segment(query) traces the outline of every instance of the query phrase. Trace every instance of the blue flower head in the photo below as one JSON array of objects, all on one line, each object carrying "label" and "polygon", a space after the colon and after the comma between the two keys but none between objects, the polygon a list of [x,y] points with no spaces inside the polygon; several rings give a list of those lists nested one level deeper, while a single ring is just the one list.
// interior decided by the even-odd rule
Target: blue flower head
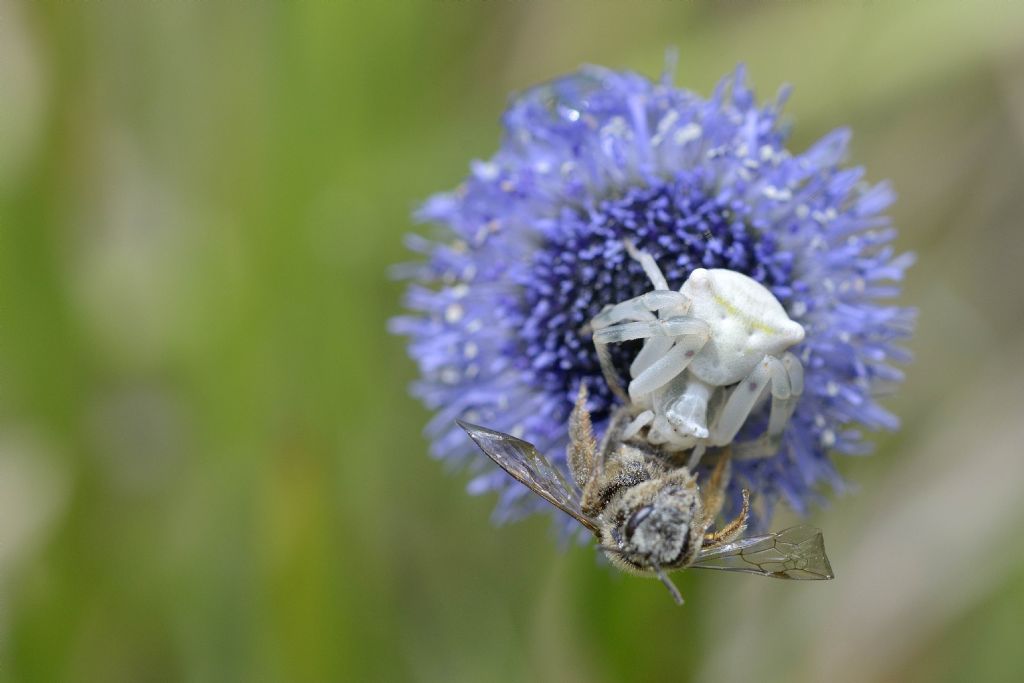
[{"label": "blue flower head", "polygon": [[[465,463],[476,473],[469,490],[501,494],[495,517],[503,522],[544,504],[485,459],[454,422],[457,417],[532,441],[557,465],[565,467],[566,423],[581,381],[587,383],[595,426],[600,432],[616,402],[603,377],[585,324],[606,305],[623,301],[652,289],[641,267],[624,252],[626,238],[654,257],[672,288],[678,289],[694,268],[725,268],[745,273],[767,287],[807,333],[795,351],[805,367],[805,389],[776,456],[734,464],[731,507],[738,508],[740,488],[749,488],[760,501],[759,525],[764,526],[777,499],[804,513],[822,481],[842,486],[829,455],[866,452],[860,427],[894,429],[898,423],[874,398],[903,377],[891,364],[908,358],[894,342],[911,334],[914,311],[884,303],[896,295],[911,254],[896,255],[890,245],[896,233],[883,213],[895,197],[887,184],[867,185],[862,168],[841,166],[850,136],[846,128],[831,132],[802,154],[786,150],[787,129],[779,120],[785,91],[773,102],[759,107],[740,67],[718,85],[710,99],[637,75],[588,66],[574,74],[531,89],[514,99],[503,117],[504,139],[491,160],[472,162],[470,176],[452,192],[430,198],[416,217],[444,228],[435,240],[412,235],[408,245],[426,258],[414,267],[405,301],[412,314],[393,320],[392,330],[405,336],[422,375],[412,389],[435,414],[427,429],[435,456]],[[625,373],[635,346],[616,346],[616,365]],[[743,428],[755,432],[766,423],[763,414]]]}]

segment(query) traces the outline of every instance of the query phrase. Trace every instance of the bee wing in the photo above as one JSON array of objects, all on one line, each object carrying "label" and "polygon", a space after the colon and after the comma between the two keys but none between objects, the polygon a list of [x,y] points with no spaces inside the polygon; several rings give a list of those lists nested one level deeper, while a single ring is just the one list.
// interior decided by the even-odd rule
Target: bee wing
[{"label": "bee wing", "polygon": [[808,526],[796,526],[779,532],[740,540],[701,551],[691,567],[753,573],[776,578],[798,580],[826,580],[835,578],[825,551],[822,532],[816,528]]},{"label": "bee wing", "polygon": [[507,434],[457,420],[455,421],[491,459],[514,478],[550,503],[573,517],[589,530],[597,532],[599,528],[596,521],[582,512],[579,493],[553,465],[532,444]]}]

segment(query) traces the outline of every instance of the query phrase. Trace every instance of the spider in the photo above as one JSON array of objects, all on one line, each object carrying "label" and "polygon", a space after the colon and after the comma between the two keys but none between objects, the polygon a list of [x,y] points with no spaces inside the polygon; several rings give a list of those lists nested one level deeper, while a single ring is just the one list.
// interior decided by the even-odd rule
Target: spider
[{"label": "spider", "polygon": [[[733,457],[743,459],[773,456],[803,389],[803,366],[794,354],[786,351],[804,339],[804,327],[790,319],[779,301],[763,286],[746,275],[727,269],[694,269],[678,291],[672,291],[654,258],[625,241],[627,254],[640,263],[654,290],[620,303],[609,305],[589,323],[601,368],[611,390],[629,406],[634,417],[623,433],[624,440],[638,436],[646,429],[646,442],[670,452],[694,449],[690,462],[695,462],[707,447],[730,445],[766,390],[770,390],[771,404],[767,429],[760,438],[734,446]],[[642,339],[645,343],[629,367],[630,383],[624,391],[611,360],[608,344]]]}]

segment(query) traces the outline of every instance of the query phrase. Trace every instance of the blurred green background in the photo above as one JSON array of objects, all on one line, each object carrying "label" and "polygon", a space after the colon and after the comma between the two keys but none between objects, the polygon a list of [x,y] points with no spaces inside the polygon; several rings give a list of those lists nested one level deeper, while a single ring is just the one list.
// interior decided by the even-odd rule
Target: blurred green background
[{"label": "blurred green background", "polygon": [[[1018,0],[693,2],[605,0],[294,0],[290,2],[0,1],[0,681],[617,681],[621,680],[920,681],[1009,680],[1024,670],[1024,504],[1024,304],[1020,276],[1024,252],[1024,4]],[[591,548],[559,549],[546,517],[496,529],[488,521],[494,500],[464,494],[465,479],[429,457],[420,431],[428,415],[405,391],[416,370],[385,322],[400,310],[401,284],[388,279],[387,265],[410,258],[400,243],[416,201],[459,182],[471,158],[492,154],[508,93],[590,62],[659,74],[669,45],[681,51],[676,82],[704,93],[740,60],[765,99],[789,81],[796,150],[842,123],[854,128],[853,160],[896,185],[899,247],[919,252],[903,301],[922,310],[906,386],[886,404],[905,420],[901,433],[877,436],[877,455],[840,463],[859,490],[817,512],[839,579],[808,586],[719,574],[679,576],[687,606],[676,608],[658,583],[619,576],[596,564]]]}]

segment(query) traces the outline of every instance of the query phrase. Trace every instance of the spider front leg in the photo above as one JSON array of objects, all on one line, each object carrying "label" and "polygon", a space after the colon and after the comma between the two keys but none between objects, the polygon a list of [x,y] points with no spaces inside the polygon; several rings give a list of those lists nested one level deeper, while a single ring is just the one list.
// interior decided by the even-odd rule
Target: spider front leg
[{"label": "spider front leg", "polygon": [[630,257],[637,261],[640,265],[656,290],[669,290],[667,280],[654,259],[651,255],[644,251],[637,249],[633,242],[627,239],[624,243],[625,248]]},{"label": "spider front leg", "polygon": [[617,381],[607,345],[637,339],[649,339],[661,337],[670,339],[674,342],[665,353],[632,379],[629,386],[629,398],[633,403],[663,386],[681,373],[700,349],[706,344],[710,335],[709,327],[704,321],[686,316],[678,316],[662,320],[619,323],[594,332],[593,339],[607,381]]},{"label": "spider front leg", "polygon": [[[625,404],[630,401],[621,385],[613,366],[607,344],[628,339],[647,338],[645,345],[631,365],[631,376],[635,375],[640,363],[649,364],[651,355],[662,356],[672,344],[671,335],[648,332],[651,327],[641,327],[644,323],[657,325],[659,321],[658,314],[663,312],[684,313],[689,307],[689,299],[679,292],[668,290],[657,290],[607,307],[590,321],[589,326],[594,332],[594,342],[602,372],[609,387]],[[597,334],[606,330],[616,330],[602,335]],[[629,325],[642,325],[638,329]]]},{"label": "spider front leg", "polygon": [[734,444],[734,454],[737,459],[747,460],[770,457],[778,453],[783,433],[791,418],[803,391],[803,366],[793,353],[785,353],[781,360],[789,385],[789,397],[776,394],[773,381],[772,402],[767,430],[763,435],[751,441]]},{"label": "spider front leg", "polygon": [[[641,298],[652,299],[657,296],[659,304],[656,310],[659,318],[687,315],[692,303],[688,297],[680,292],[669,291],[667,280],[651,254],[638,249],[632,241],[627,239],[623,242],[628,255],[640,264],[656,291]],[[668,351],[672,344],[671,340],[659,336],[647,340],[633,361],[630,367],[630,376],[635,377],[639,375]]]},{"label": "spider front leg", "polygon": [[[733,389],[721,410],[712,430],[710,442],[713,446],[731,444],[739,430],[746,421],[763,392],[770,387],[772,398],[769,426],[770,433],[781,435],[795,405],[790,371],[782,360],[770,355],[764,357],[755,367],[753,371]],[[793,377],[798,380],[798,388],[802,393],[802,372],[794,369]],[[800,366],[798,361],[794,367]]]},{"label": "spider front leg", "polygon": [[652,320],[656,319],[655,313],[659,313],[670,309],[679,309],[679,313],[685,313],[689,306],[689,298],[677,291],[669,290],[655,290],[614,305],[609,305],[591,320],[591,327],[595,330],[603,329],[613,324],[628,320],[639,321]]}]

